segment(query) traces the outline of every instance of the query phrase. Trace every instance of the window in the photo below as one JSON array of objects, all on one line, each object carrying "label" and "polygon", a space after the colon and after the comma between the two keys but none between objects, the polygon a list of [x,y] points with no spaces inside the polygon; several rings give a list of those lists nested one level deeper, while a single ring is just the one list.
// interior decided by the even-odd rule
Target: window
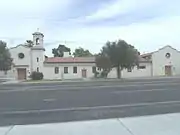
[{"label": "window", "polygon": [[37,67],[37,72],[39,72],[39,67]]},{"label": "window", "polygon": [[37,56],[37,62],[39,62],[39,58]]},{"label": "window", "polygon": [[171,56],[171,54],[170,53],[166,53],[165,57],[166,55],[166,58],[170,58]]},{"label": "window", "polygon": [[128,73],[129,72],[132,72],[132,68],[127,68]]},{"label": "window", "polygon": [[101,71],[101,68],[98,67],[98,70]]},{"label": "window", "polygon": [[57,74],[59,73],[59,67],[55,67],[54,71],[56,75]]},{"label": "window", "polygon": [[150,60],[151,58],[151,56],[150,56],[143,57],[147,60]]},{"label": "window", "polygon": [[21,60],[22,59],[25,57],[24,53],[19,53],[18,56]]},{"label": "window", "polygon": [[77,73],[77,67],[73,67],[73,73]]},{"label": "window", "polygon": [[145,69],[147,67],[145,66],[139,66],[138,69]]},{"label": "window", "polygon": [[36,45],[39,45],[40,41],[39,43],[39,38],[36,38]]},{"label": "window", "polygon": [[96,67],[94,65],[92,68],[92,72],[95,73],[96,73]]},{"label": "window", "polygon": [[64,73],[67,74],[68,72],[68,67],[64,67]]}]

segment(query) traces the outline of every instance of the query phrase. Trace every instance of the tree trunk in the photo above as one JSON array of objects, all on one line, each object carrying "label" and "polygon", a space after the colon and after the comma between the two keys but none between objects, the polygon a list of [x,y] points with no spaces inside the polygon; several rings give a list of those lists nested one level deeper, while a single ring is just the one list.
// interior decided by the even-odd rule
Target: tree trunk
[{"label": "tree trunk", "polygon": [[120,79],[121,77],[121,70],[120,66],[117,66],[117,78]]},{"label": "tree trunk", "polygon": [[5,70],[4,73],[4,75],[7,75],[7,70]]}]

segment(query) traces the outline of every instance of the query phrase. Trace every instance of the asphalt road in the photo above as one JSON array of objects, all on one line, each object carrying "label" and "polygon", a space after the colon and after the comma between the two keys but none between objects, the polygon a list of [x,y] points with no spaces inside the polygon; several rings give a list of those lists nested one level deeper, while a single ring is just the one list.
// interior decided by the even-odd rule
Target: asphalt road
[{"label": "asphalt road", "polygon": [[167,113],[180,112],[180,78],[171,78],[167,79],[158,79],[136,80],[113,81],[89,82],[70,82],[56,83],[34,84],[18,84],[0,85],[0,126],[26,124],[48,123],[61,122],[73,121],[88,120],[98,119],[126,117],[159,114]]}]

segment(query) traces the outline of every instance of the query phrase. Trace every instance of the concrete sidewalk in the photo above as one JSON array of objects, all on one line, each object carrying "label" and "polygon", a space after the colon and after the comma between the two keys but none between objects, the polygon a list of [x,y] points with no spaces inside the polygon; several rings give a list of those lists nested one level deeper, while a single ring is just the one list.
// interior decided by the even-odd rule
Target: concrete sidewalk
[{"label": "concrete sidewalk", "polygon": [[107,79],[101,78],[97,78],[99,79],[93,78],[89,78],[79,79],[75,79],[59,80],[39,80],[35,81],[31,80],[27,81],[21,81],[13,79],[9,79],[9,80],[7,79],[1,82],[1,78],[0,80],[0,84],[16,84],[14,83],[21,84],[35,84],[52,83],[69,83],[74,82],[75,84],[75,82],[79,83],[88,82],[93,82],[91,83],[96,82],[140,82],[149,81],[164,80],[177,79],[177,80],[179,79],[180,81],[180,76],[161,76],[157,77],[145,77],[123,78],[120,79],[114,78],[115,79],[111,78],[105,78]]},{"label": "concrete sidewalk", "polygon": [[65,83],[68,82],[66,83],[71,82],[104,82],[109,81],[107,82],[114,81],[119,81],[123,79],[90,79],[86,78],[84,79],[74,79],[60,80],[47,80],[33,81],[23,81],[19,83],[24,84],[35,84],[50,83]]},{"label": "concrete sidewalk", "polygon": [[0,78],[0,84],[13,84],[21,82],[20,81],[13,78]]},{"label": "concrete sidewalk", "polygon": [[101,78],[95,79],[97,78],[93,78],[89,79],[91,78],[80,79],[76,79],[62,80],[49,80],[33,81],[24,81],[20,83],[25,84],[31,84],[36,83],[36,84],[40,83],[38,84],[45,83],[57,83],[72,82],[128,82],[143,81],[158,80],[163,80],[178,79],[180,80],[180,76],[161,76],[157,77],[146,77],[130,78],[124,78],[118,79],[116,78],[112,79],[106,78],[108,79]]},{"label": "concrete sidewalk", "polygon": [[76,122],[58,123],[50,124],[28,125],[21,125],[5,127],[1,127],[0,130],[0,135],[179,135],[180,133],[179,123],[180,117],[180,113],[176,113],[172,114],[168,114],[149,116],[144,116],[138,117],[113,119],[101,120],[88,121]]}]

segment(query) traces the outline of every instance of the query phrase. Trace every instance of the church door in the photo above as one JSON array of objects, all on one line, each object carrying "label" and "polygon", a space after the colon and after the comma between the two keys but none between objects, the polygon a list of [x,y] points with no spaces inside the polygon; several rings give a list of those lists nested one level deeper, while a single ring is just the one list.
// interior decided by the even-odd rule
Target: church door
[{"label": "church door", "polygon": [[87,77],[87,71],[88,70],[84,69],[82,71],[82,77],[85,78]]},{"label": "church door", "polygon": [[167,76],[171,76],[172,74],[172,66],[165,66],[165,75]]},{"label": "church door", "polygon": [[18,76],[18,80],[25,80],[26,78],[26,68],[18,68],[17,70]]}]

